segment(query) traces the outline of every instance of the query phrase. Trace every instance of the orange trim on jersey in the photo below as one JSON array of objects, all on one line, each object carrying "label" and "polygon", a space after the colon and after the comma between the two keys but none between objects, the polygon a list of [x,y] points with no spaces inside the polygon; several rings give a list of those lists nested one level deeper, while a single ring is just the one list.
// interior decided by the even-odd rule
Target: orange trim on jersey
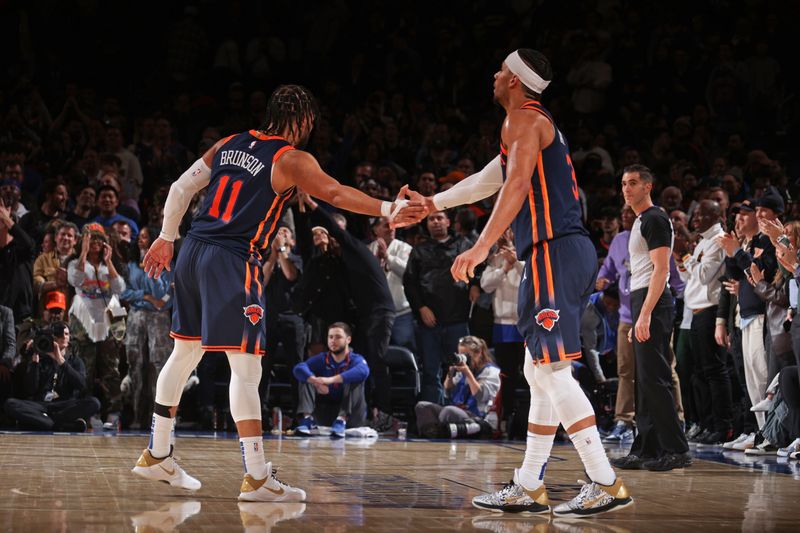
[{"label": "orange trim on jersey", "polygon": [[272,214],[276,206],[279,202],[281,198],[280,196],[276,196],[266,216],[259,225],[255,236],[250,242],[250,250],[251,252],[255,250],[255,246],[260,236],[264,226]]},{"label": "orange trim on jersey", "polygon": [[551,265],[549,252],[549,248],[548,241],[543,241],[544,257],[546,276],[549,298],[550,305],[555,306],[556,299],[555,295],[553,278]]},{"label": "orange trim on jersey", "polygon": [[540,105],[542,104],[537,100],[533,99],[531,100],[525,101],[521,106],[520,108],[524,108],[533,104],[541,106]]},{"label": "orange trim on jersey", "polygon": [[257,286],[259,299],[261,298],[262,294],[262,285],[260,281],[259,280],[259,274],[261,270],[258,266],[254,266],[254,280]]},{"label": "orange trim on jersey", "polygon": [[169,336],[175,339],[191,341],[201,340],[201,336],[189,336],[183,335],[170,331]]},{"label": "orange trim on jersey", "polygon": [[[275,229],[280,217],[275,216],[272,224],[264,239],[263,244],[264,247],[268,243],[271,236]],[[278,205],[277,212],[280,213],[282,209],[283,205],[292,195],[283,195],[280,197],[282,202]]]},{"label": "orange trim on jersey", "polygon": [[288,145],[277,150],[272,159],[273,164],[275,164],[284,153],[291,150],[295,150],[294,146]]},{"label": "orange trim on jersey", "polygon": [[500,148],[501,154],[506,155],[507,155],[508,152],[507,149],[503,143],[501,141],[500,146]]},{"label": "orange trim on jersey", "polygon": [[539,175],[542,192],[544,212],[547,239],[552,239],[553,237],[552,222],[551,224],[549,197],[543,165],[542,154],[541,150],[538,155],[537,167]]},{"label": "orange trim on jersey", "polygon": [[568,360],[577,359],[581,357],[583,353],[579,352],[572,352],[574,353],[565,354],[561,354],[561,360]]},{"label": "orange trim on jersey", "polygon": [[[205,350],[212,351],[245,351],[241,350],[241,346],[216,346],[202,345],[201,348]],[[254,355],[264,355],[266,350],[259,350],[260,352]],[[249,353],[248,351],[244,353]]]},{"label": "orange trim on jersey", "polygon": [[532,227],[532,236],[533,240],[532,243],[534,247],[538,240],[537,218],[536,215],[535,202],[534,193],[532,185],[529,188],[528,198],[531,217]]},{"label": "orange trim on jersey", "polygon": [[543,355],[542,363],[546,364],[550,364],[551,360],[548,348],[547,349],[546,341],[541,343],[542,351],[542,357]]},{"label": "orange trim on jersey", "polygon": [[531,261],[532,278],[533,282],[535,302],[535,307],[538,308],[540,304],[538,267],[537,260],[537,249],[534,243]]},{"label": "orange trim on jersey", "polygon": [[256,130],[249,130],[250,135],[254,136],[260,140],[282,140],[287,141],[284,137],[273,135],[265,135],[260,132]]},{"label": "orange trim on jersey", "polygon": [[246,271],[244,287],[246,296],[247,295],[249,295],[251,283],[251,276],[249,268],[249,263],[245,262]]},{"label": "orange trim on jersey", "polygon": [[238,134],[233,134],[223,139],[222,143],[220,144],[220,148],[223,146],[234,137]]}]

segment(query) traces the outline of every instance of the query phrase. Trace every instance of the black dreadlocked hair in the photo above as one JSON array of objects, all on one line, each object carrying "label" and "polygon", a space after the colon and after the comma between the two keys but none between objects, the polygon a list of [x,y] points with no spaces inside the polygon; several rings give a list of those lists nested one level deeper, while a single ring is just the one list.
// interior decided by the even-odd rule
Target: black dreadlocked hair
[{"label": "black dreadlocked hair", "polygon": [[275,89],[268,101],[265,119],[260,128],[264,133],[272,135],[281,135],[285,133],[292,135],[297,135],[305,118],[313,125],[318,115],[319,111],[317,103],[311,92],[305,87],[298,85],[281,85]]}]

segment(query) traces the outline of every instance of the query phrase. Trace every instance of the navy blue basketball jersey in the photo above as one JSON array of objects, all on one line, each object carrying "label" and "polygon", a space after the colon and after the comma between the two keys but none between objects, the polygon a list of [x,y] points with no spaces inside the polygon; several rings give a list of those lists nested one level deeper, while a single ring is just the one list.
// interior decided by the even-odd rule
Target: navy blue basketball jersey
[{"label": "navy blue basketball jersey", "polygon": [[271,184],[272,166],[285,152],[294,149],[284,138],[277,136],[266,136],[254,130],[230,136],[218,150],[214,158],[208,190],[199,215],[193,220],[188,235],[196,239],[223,247],[246,259],[252,256],[260,260],[262,250],[266,248],[275,232],[284,207],[294,192],[294,187],[280,195],[275,193]]},{"label": "navy blue basketball jersey", "polygon": [[[588,234],[582,223],[582,214],[577,183],[569,152],[567,141],[555,124],[551,115],[539,102],[532,100],[523,104],[520,108],[543,114],[553,125],[555,137],[550,145],[539,153],[530,182],[527,201],[512,223],[518,258],[524,261],[531,253],[533,246],[537,243],[572,234]],[[507,148],[501,141],[501,164],[504,182],[506,178]]]}]

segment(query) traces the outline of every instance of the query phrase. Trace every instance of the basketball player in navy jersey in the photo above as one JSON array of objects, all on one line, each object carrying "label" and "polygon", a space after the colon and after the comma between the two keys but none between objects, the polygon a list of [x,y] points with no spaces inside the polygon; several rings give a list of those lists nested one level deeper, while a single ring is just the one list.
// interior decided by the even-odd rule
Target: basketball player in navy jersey
[{"label": "basketball player in navy jersey", "polygon": [[634,502],[611,467],[600,440],[592,406],[571,373],[571,361],[580,357],[580,317],[593,288],[597,264],[596,252],[582,223],[577,184],[566,140],[539,99],[552,77],[549,62],[543,54],[531,49],[521,49],[510,54],[494,77],[494,98],[507,112],[501,131],[501,153],[480,172],[467,178],[449,190],[431,197],[422,197],[411,191],[409,197],[425,203],[429,210],[440,210],[477,201],[500,191],[487,225],[473,247],[456,258],[451,270],[454,280],[468,282],[476,267],[485,260],[490,249],[507,227],[512,224],[519,259],[526,263],[519,291],[518,326],[527,346],[524,371],[531,393],[526,454],[521,467],[514,472],[513,479],[499,491],[473,498],[473,506],[488,510],[532,514],[549,514],[551,510],[543,481],[546,465],[559,423],[563,424],[578,451],[590,480],[571,501],[557,506],[551,511],[558,516],[586,517],[619,509]]},{"label": "basketball player in navy jersey", "polygon": [[171,440],[173,421],[185,382],[206,350],[226,351],[231,368],[230,411],[237,425],[245,474],[238,499],[248,501],[303,501],[307,494],[278,480],[263,453],[261,410],[258,388],[261,377],[260,355],[264,355],[264,294],[261,277],[262,251],[269,247],[286,204],[298,188],[339,208],[374,216],[397,215],[396,222],[424,213],[424,206],[402,200],[384,202],[342,185],[322,171],[314,157],[298,148],[307,142],[318,112],[312,93],[299,85],[278,86],[269,99],[266,119],[260,130],[252,130],[220,140],[172,184],[165,204],[162,231],[145,256],[144,267],[150,276],[158,277],[165,267],[169,271],[179,224],[194,194],[208,186],[208,192],[200,213],[192,223],[175,266],[175,298],[171,336],[175,339],[174,350],[158,377],[150,442],[132,471],[149,480],[167,481],[170,485],[196,491],[202,483],[188,474],[175,462]]}]

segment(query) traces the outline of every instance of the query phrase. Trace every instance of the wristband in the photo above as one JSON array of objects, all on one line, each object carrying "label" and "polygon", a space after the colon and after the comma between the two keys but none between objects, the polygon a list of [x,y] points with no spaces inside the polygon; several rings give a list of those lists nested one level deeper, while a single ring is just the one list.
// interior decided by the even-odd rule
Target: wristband
[{"label": "wristband", "polygon": [[384,201],[381,204],[380,212],[382,217],[389,217],[391,214],[391,210],[392,202]]},{"label": "wristband", "polygon": [[170,242],[174,242],[174,237],[162,231],[159,236],[159,238],[165,241]]}]

